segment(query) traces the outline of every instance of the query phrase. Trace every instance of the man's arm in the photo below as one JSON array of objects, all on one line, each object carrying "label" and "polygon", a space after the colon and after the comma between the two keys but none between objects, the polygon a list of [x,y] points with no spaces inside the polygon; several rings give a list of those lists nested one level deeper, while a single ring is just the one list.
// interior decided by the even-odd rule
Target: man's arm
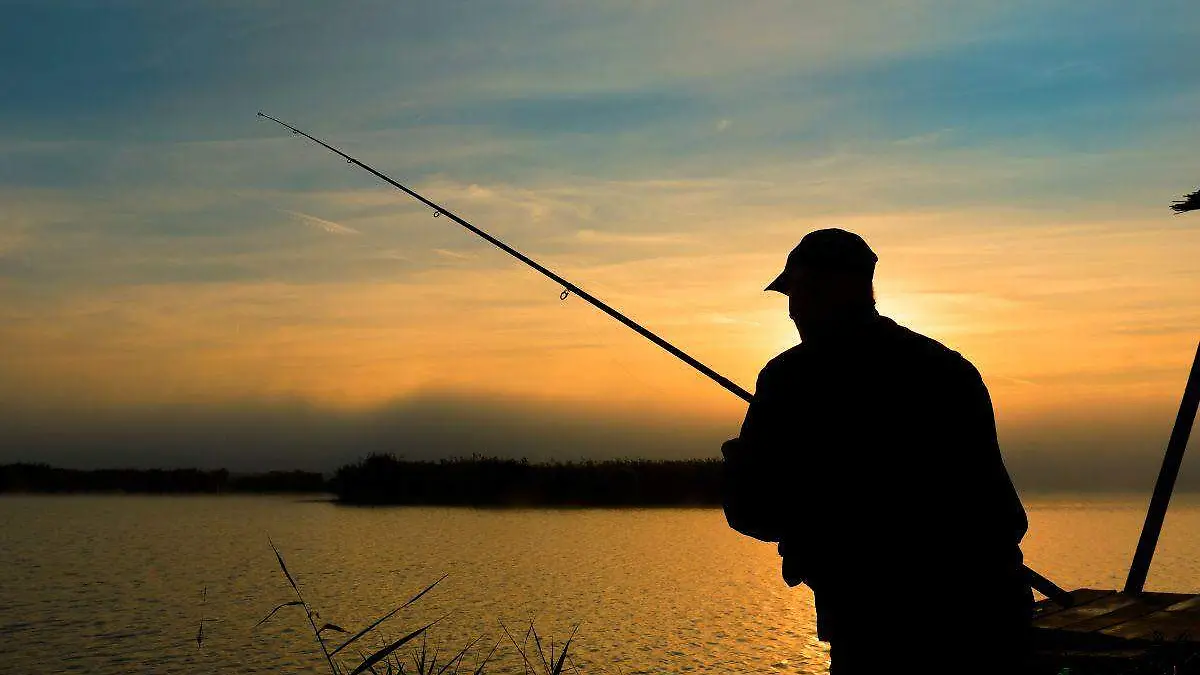
[{"label": "man's arm", "polygon": [[980,489],[967,492],[976,498],[975,513],[977,530],[1002,540],[1005,545],[1017,545],[1027,530],[1028,524],[1027,516],[1018,494],[1004,463],[998,440],[992,400],[979,371],[968,362],[965,375],[967,395],[962,398],[965,445],[964,449],[970,455]]},{"label": "man's arm", "polygon": [[760,374],[738,438],[726,442],[721,448],[724,459],[723,486],[723,508],[730,528],[761,541],[776,542],[781,540],[783,516],[780,506],[781,496],[777,482],[779,477],[777,444],[781,438],[782,411],[776,389],[774,369],[769,363]]}]

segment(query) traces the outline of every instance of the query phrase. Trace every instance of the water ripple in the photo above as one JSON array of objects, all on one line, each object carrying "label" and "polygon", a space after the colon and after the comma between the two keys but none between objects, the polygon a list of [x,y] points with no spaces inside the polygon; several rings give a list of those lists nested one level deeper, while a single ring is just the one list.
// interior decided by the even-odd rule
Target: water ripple
[{"label": "water ripple", "polygon": [[[829,649],[815,638],[811,593],[783,585],[774,549],[730,533],[719,510],[486,511],[462,509],[358,509],[275,497],[0,497],[0,632],[7,636],[3,659],[12,673],[46,673],[322,673],[322,658],[300,612],[286,607],[270,624],[252,628],[271,608],[292,598],[266,542],[268,533],[280,547],[309,599],[324,619],[349,628],[365,625],[446,572],[451,576],[432,593],[385,625],[390,636],[447,613],[452,615],[430,634],[431,642],[453,651],[480,634],[488,645],[503,638],[499,621],[520,632],[533,620],[544,638],[558,645],[580,623],[572,658],[585,673],[825,673]],[[1025,548],[1029,562],[1065,586],[1119,585],[1140,525],[1145,499],[1135,497],[1090,507],[1078,497],[1036,502],[1030,508],[1033,527]],[[1200,506],[1183,498],[1173,506],[1149,585],[1179,591],[1198,590]],[[512,646],[502,645],[490,673],[522,672]],[[927,645],[914,645],[905,659],[918,664]],[[205,640],[198,649],[195,635],[203,617]]]}]

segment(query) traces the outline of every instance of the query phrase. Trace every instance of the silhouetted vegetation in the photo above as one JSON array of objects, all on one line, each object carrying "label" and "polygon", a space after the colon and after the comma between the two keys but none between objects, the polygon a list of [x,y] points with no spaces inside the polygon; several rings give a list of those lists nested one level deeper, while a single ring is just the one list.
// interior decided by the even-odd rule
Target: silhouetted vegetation
[{"label": "silhouetted vegetation", "polygon": [[[480,635],[455,652],[443,652],[437,645],[431,649],[428,640],[430,630],[445,617],[432,621],[394,641],[378,634],[381,625],[434,589],[447,575],[442,576],[405,602],[375,620],[348,638],[333,639],[337,634],[350,635],[351,631],[339,625],[325,621],[303,596],[300,583],[287,567],[282,554],[272,541],[271,546],[280,568],[296,599],[279,604],[254,626],[255,630],[267,623],[279,612],[293,607],[302,609],[331,675],[359,675],[366,673],[381,675],[457,675],[461,672],[473,675],[484,675],[502,641],[496,640],[489,650],[480,645],[484,636]],[[502,620],[499,625],[519,657],[523,675],[562,675],[566,672],[581,672],[569,654],[578,629],[578,624],[558,650],[550,641],[548,653],[531,619],[520,643]],[[411,642],[410,661],[406,662],[400,650]],[[473,671],[466,664],[469,655],[475,662]]]},{"label": "silhouetted vegetation", "polygon": [[721,461],[715,459],[675,461],[624,460],[540,463],[478,456],[434,461],[407,461],[391,455],[376,454],[338,469],[329,482],[318,472],[286,471],[238,475],[225,470],[175,469],[126,469],[76,470],[29,463],[0,465],[0,493],[132,493],[139,494],[304,493],[333,492],[347,504],[478,506],[598,506],[602,507],[671,506],[714,506],[720,504]]},{"label": "silhouetted vegetation", "polygon": [[308,493],[328,491],[326,481],[320,473],[297,471],[278,471],[260,474],[233,475],[225,469],[211,470],[188,469],[152,470],[126,469],[80,470],[58,468],[43,464],[9,464],[0,466],[0,493],[26,492],[39,493],[115,492],[157,494],[184,493],[264,493],[275,492]]},{"label": "silhouetted vegetation", "polygon": [[330,484],[340,501],[352,504],[515,506],[708,506],[721,504],[721,462],[717,459],[678,461],[622,460],[534,464],[527,461],[481,457],[428,461],[406,461],[393,456],[377,454],[338,469]]},{"label": "silhouetted vegetation", "polygon": [[1199,189],[1170,204],[1171,208],[1177,213],[1183,213],[1191,211],[1200,210],[1200,189]]}]

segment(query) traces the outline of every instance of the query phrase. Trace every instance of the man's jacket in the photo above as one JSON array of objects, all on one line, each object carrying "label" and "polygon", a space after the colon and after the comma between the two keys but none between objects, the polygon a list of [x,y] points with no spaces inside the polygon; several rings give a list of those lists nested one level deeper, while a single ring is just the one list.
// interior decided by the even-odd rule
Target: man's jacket
[{"label": "man's jacket", "polygon": [[959,354],[884,317],[873,317],[805,342],[772,359],[762,370],[739,437],[725,446],[725,513],[731,528],[757,539],[778,543],[788,584],[806,583],[815,591],[820,638],[867,632],[882,622],[894,629],[895,620],[878,616],[881,594],[904,592],[904,616],[920,621],[921,610],[908,601],[923,594],[970,593],[977,602],[1003,604],[1030,593],[1019,572],[1022,560],[1019,543],[1027,528],[1026,515],[1001,458],[990,397],[978,371]]}]

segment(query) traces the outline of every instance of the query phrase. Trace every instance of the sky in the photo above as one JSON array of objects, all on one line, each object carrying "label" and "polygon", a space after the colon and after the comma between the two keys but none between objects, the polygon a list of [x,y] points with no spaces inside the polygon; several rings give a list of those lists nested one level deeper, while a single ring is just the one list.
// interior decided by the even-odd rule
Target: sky
[{"label": "sky", "polygon": [[328,469],[374,450],[424,458],[476,452],[534,458],[715,456],[745,414],[741,401],[530,270],[370,176],[255,115],[260,109],[334,143],[529,254],[749,389],[765,361],[798,341],[781,296],[761,291],[805,232],[834,225],[862,233],[880,257],[875,286],[881,312],[958,350],[979,367],[992,393],[1005,457],[1020,487],[1150,489],[1200,334],[1200,219],[1172,215],[1167,204],[1200,184],[1200,6],[1190,0],[1106,1],[605,1],[117,2],[0,0],[0,436],[0,461],[42,461],[71,466],[208,466]]}]

